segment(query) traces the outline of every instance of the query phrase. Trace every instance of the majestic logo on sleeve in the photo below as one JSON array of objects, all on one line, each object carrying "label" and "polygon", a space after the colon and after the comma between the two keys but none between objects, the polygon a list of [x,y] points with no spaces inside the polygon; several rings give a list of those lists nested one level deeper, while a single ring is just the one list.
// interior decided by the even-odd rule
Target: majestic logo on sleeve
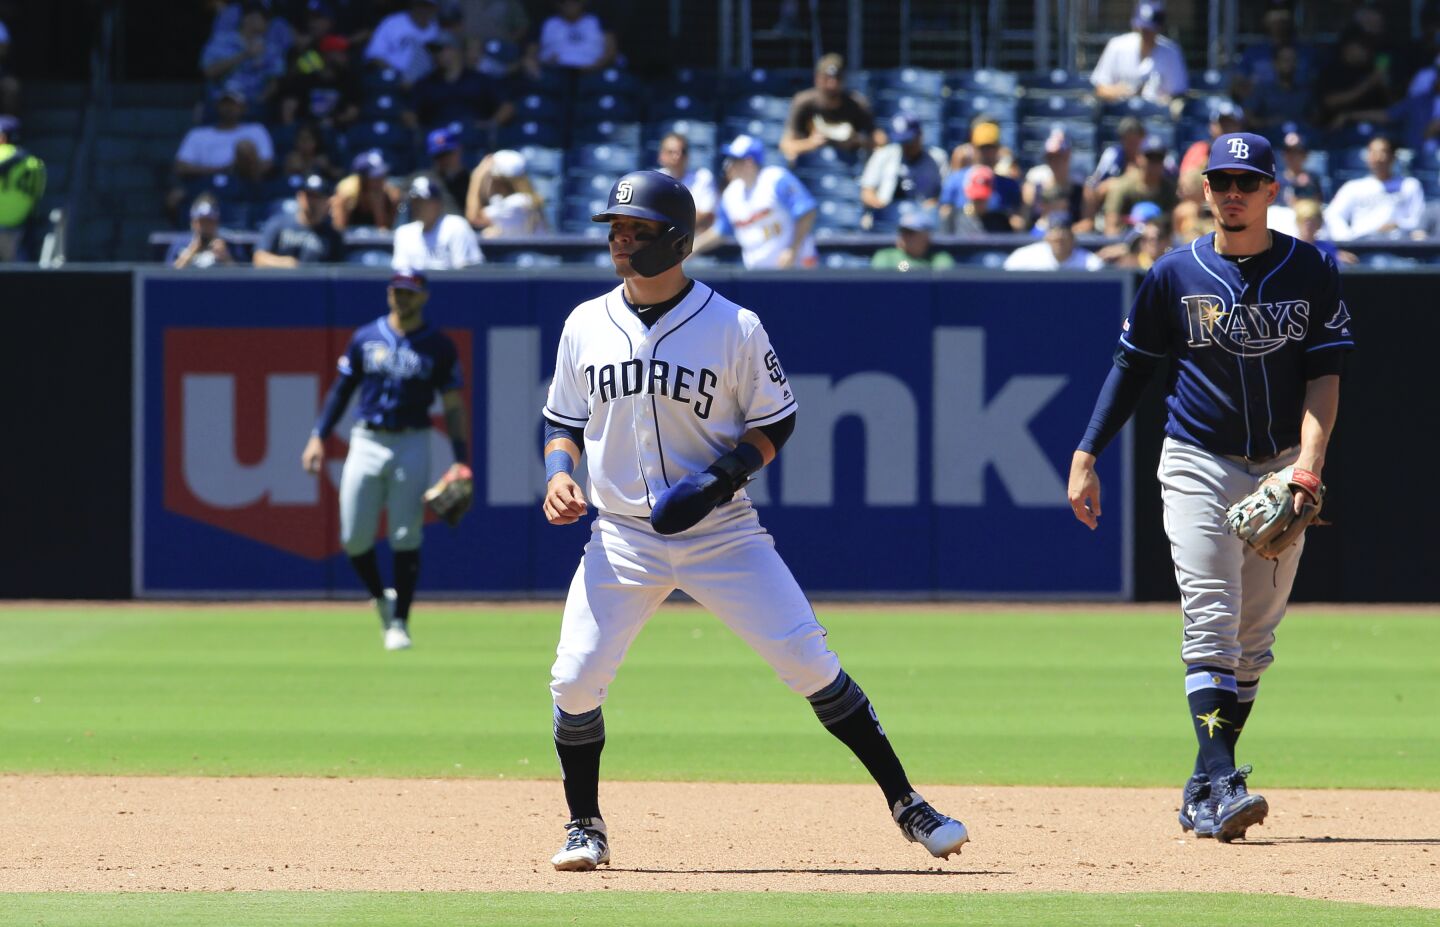
[{"label": "majestic logo on sleeve", "polygon": [[1347,336],[1350,334],[1348,327],[1351,317],[1345,302],[1341,300],[1334,315],[1325,325],[1327,329],[1338,331],[1343,335]]},{"label": "majestic logo on sleeve", "polygon": [[1310,306],[1306,300],[1289,300],[1270,303],[1227,305],[1220,297],[1213,295],[1190,295],[1181,298],[1185,309],[1189,344],[1191,348],[1217,347],[1237,356],[1256,357],[1274,352],[1290,341],[1303,341],[1308,331]]}]

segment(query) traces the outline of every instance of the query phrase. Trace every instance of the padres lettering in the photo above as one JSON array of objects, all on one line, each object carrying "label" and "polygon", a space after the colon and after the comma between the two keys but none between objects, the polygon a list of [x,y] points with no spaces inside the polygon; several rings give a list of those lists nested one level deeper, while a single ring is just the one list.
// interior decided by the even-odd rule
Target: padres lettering
[{"label": "padres lettering", "polygon": [[1197,348],[1215,345],[1232,354],[1254,357],[1274,352],[1288,341],[1303,342],[1308,331],[1310,306],[1307,300],[1288,300],[1257,304],[1238,304],[1228,309],[1222,299],[1214,295],[1182,296],[1188,327],[1188,345]]},{"label": "padres lettering", "polygon": [[[709,368],[701,368],[698,372],[682,365],[673,365],[663,360],[633,359],[617,365],[607,364],[597,369],[594,365],[585,366],[584,370],[591,397],[598,395],[599,402],[604,403],[622,397],[641,395],[658,395],[680,402],[692,403],[697,418],[708,419],[714,398],[713,389],[719,383],[717,374]],[[692,398],[692,388],[699,398]]]}]

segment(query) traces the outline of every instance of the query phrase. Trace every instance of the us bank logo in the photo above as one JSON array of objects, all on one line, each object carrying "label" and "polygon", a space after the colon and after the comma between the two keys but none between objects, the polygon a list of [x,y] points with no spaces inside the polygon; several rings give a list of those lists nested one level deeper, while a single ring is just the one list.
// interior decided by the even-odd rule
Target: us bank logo
[{"label": "us bank logo", "polygon": [[[163,334],[163,505],[168,511],[305,558],[320,560],[338,554],[338,488],[354,406],[326,443],[326,465],[320,477],[303,472],[299,458],[336,373],[334,364],[348,343],[350,331],[324,328],[266,329],[171,328]],[[432,411],[431,479],[438,478],[452,457],[437,405]],[[471,336],[468,330],[446,330],[458,348],[467,405],[470,409]]]}]

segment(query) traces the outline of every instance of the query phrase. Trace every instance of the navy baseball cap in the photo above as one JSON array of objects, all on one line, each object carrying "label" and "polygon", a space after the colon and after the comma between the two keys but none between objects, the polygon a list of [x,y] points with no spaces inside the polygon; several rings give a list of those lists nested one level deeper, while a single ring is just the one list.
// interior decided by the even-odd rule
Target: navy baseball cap
[{"label": "navy baseball cap", "polygon": [[919,136],[921,127],[917,119],[907,113],[900,113],[893,117],[890,128],[890,139],[895,142],[902,143],[911,141]]},{"label": "navy baseball cap", "polygon": [[409,290],[416,292],[425,292],[428,288],[428,279],[422,272],[408,269],[397,269],[392,276],[389,283],[390,288]]},{"label": "navy baseball cap", "polygon": [[1144,29],[1157,31],[1165,24],[1165,10],[1163,4],[1156,2],[1143,2],[1137,5],[1131,21],[1131,28],[1138,30]]},{"label": "navy baseball cap", "polygon": [[929,210],[922,208],[913,208],[902,213],[898,223],[899,229],[911,231],[934,231],[937,226],[935,217]]},{"label": "navy baseball cap", "polygon": [[355,156],[352,162],[351,169],[353,173],[372,178],[383,178],[389,175],[390,167],[380,149],[370,149]]},{"label": "navy baseball cap", "polygon": [[313,173],[306,176],[300,181],[298,189],[310,194],[320,196],[330,196],[333,192],[333,186],[326,176],[317,173]]},{"label": "navy baseball cap", "polygon": [[442,198],[442,193],[438,186],[430,177],[422,175],[413,179],[408,191],[408,197],[412,199],[428,200]]},{"label": "navy baseball cap", "polygon": [[1273,181],[1275,174],[1275,160],[1270,142],[1261,135],[1241,132],[1220,135],[1212,145],[1205,173],[1220,170],[1243,170],[1258,173]]},{"label": "navy baseball cap", "polygon": [[10,115],[0,114],[0,133],[3,133],[12,138],[17,135],[20,129],[20,121],[17,117]]},{"label": "navy baseball cap", "polygon": [[723,153],[725,158],[734,159],[751,159],[759,163],[763,163],[765,155],[764,143],[759,139],[749,135],[742,134],[736,137],[725,149]]},{"label": "navy baseball cap", "polygon": [[433,131],[428,134],[426,143],[427,153],[432,158],[459,148],[460,144],[458,135],[447,128],[441,128]]}]

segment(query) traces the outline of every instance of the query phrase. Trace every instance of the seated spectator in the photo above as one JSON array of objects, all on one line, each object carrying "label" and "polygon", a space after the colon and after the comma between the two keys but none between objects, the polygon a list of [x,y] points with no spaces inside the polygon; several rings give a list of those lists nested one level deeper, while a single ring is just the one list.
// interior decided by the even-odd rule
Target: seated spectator
[{"label": "seated spectator", "polygon": [[[173,168],[175,176],[183,183],[229,173],[241,181],[258,182],[270,171],[274,156],[272,139],[263,125],[238,121],[245,110],[246,98],[238,88],[226,87],[216,105],[216,123],[212,126],[200,126],[189,130],[181,141]],[[167,199],[167,205],[173,215],[188,194],[183,186],[172,190]]]},{"label": "seated spectator", "polygon": [[1318,103],[1316,114],[1322,125],[1331,130],[1337,130],[1355,123],[1383,123],[1387,121],[1390,101],[1389,60],[1377,53],[1370,39],[1361,31],[1352,29],[1341,35],[1335,61],[1321,70],[1316,87]]},{"label": "seated spectator", "polygon": [[1172,248],[1172,238],[1169,219],[1165,216],[1156,213],[1145,220],[1125,236],[1125,241],[1102,248],[1097,254],[1107,266],[1122,268],[1136,268],[1147,272],[1157,259]]},{"label": "seated spectator", "polygon": [[403,84],[408,88],[431,70],[431,59],[424,45],[440,35],[438,20],[439,0],[411,0],[407,9],[385,17],[373,33],[364,55],[367,64],[374,67],[391,68],[399,73]]},{"label": "seated spectator", "polygon": [[1002,267],[1006,270],[1035,271],[1068,270],[1096,270],[1104,267],[1104,262],[1092,252],[1076,246],[1074,229],[1067,216],[1056,215],[1051,217],[1043,240],[1018,248],[1005,259]]},{"label": "seated spectator", "polygon": [[867,161],[860,180],[860,199],[867,208],[870,227],[877,222],[886,223],[913,209],[932,210],[937,208],[945,174],[945,154],[939,147],[924,145],[923,128],[917,119],[902,113],[891,119],[889,135],[890,142],[876,149]]},{"label": "seated spectator", "polygon": [[332,224],[340,233],[355,227],[369,227],[386,230],[395,228],[399,205],[399,192],[388,183],[390,166],[379,149],[373,149],[361,153],[353,159],[350,174],[341,180],[335,190],[330,206]]},{"label": "seated spectator", "polygon": [[1174,233],[1174,241],[1177,246],[1188,245],[1193,241],[1215,231],[1213,212],[1209,204],[1203,201],[1199,202],[1189,200],[1179,203],[1172,214]]},{"label": "seated spectator", "polygon": [[472,172],[466,169],[462,145],[458,134],[446,128],[432,130],[427,136],[426,151],[431,160],[431,167],[425,171],[418,172],[407,180],[406,186],[416,178],[422,176],[428,177],[439,185],[447,214],[464,215],[472,179]]},{"label": "seated spectator", "polygon": [[556,12],[542,23],[537,39],[527,48],[525,67],[532,77],[538,77],[542,67],[562,68],[576,72],[595,71],[608,67],[616,60],[617,48],[615,36],[595,14],[587,11],[587,0],[555,0]]},{"label": "seated spectator", "polygon": [[292,68],[282,81],[278,91],[280,121],[287,125],[299,120],[313,120],[327,128],[343,128],[358,119],[362,94],[361,82],[351,65],[349,41],[344,36],[326,35],[317,42],[315,54],[318,58],[318,67],[299,70]]},{"label": "seated spectator", "polygon": [[481,160],[472,174],[466,201],[466,217],[471,225],[481,230],[482,236],[488,238],[532,236],[546,231],[542,198],[535,191],[528,176],[528,165],[523,155],[516,151],[507,149],[495,152]]},{"label": "seated spectator", "polygon": [[1280,194],[1277,198],[1281,205],[1294,207],[1299,200],[1311,199],[1324,202],[1324,190],[1319,177],[1305,167],[1308,156],[1308,148],[1302,136],[1298,132],[1292,131],[1285,134],[1282,144],[1282,162],[1276,178],[1280,186]]},{"label": "seated spectator", "polygon": [[408,191],[409,211],[414,220],[398,227],[394,235],[392,265],[394,269],[436,270],[457,269],[482,263],[483,257],[474,231],[463,217],[445,213],[440,189],[430,178],[421,176],[413,181]]},{"label": "seated spectator", "polygon": [[1425,207],[1423,190],[1418,180],[1412,177],[1399,177],[1394,174],[1395,155],[1393,146],[1388,138],[1377,136],[1366,147],[1365,160],[1371,176],[1350,180],[1341,186],[1324,212],[1325,226],[1333,240],[1342,242],[1371,237],[1393,237],[1416,232],[1421,226]]},{"label": "seated spectator", "polygon": [[[1270,0],[1269,8],[1263,15],[1262,26],[1267,38],[1244,49],[1231,88],[1232,95],[1237,99],[1245,99],[1255,93],[1259,86],[1275,82],[1278,74],[1279,56],[1282,50],[1288,50],[1293,63],[1295,83],[1308,88],[1313,81],[1316,71],[1314,50],[1311,46],[1298,43],[1295,32],[1294,19],[1288,0]],[[1252,124],[1256,123],[1255,111],[1247,101],[1246,108],[1251,111]]]},{"label": "seated spectator", "polygon": [[678,179],[688,188],[695,202],[696,216],[695,232],[699,233],[709,228],[714,222],[718,194],[714,174],[709,168],[701,166],[692,170],[689,166],[689,143],[687,137],[673,131],[661,140],[658,159],[660,171]]},{"label": "seated spectator", "polygon": [[[1037,195],[1035,206],[1035,221],[1030,231],[1033,236],[1042,237],[1048,229],[1052,218],[1056,218],[1070,222],[1078,232],[1081,223],[1074,220],[1074,213],[1070,210],[1074,199],[1058,186],[1050,186],[1042,189]],[[1087,230],[1093,223],[1084,220]]]},{"label": "seated spectator", "polygon": [[819,59],[816,66],[814,87],[797,93],[793,98],[779,147],[786,160],[793,163],[802,156],[816,151],[828,145],[849,157],[866,154],[885,141],[884,136],[876,130],[874,116],[868,103],[861,95],[845,88],[844,80],[844,59],[839,54],[826,54]]},{"label": "seated spectator", "polygon": [[205,78],[213,84],[238,88],[252,102],[264,103],[273,95],[278,80],[285,72],[285,47],[276,43],[269,33],[270,26],[269,11],[263,3],[249,2],[242,5],[243,12],[237,29],[218,32],[210,38],[201,53],[200,68]]},{"label": "seated spectator", "polygon": [[428,75],[416,83],[413,93],[413,106],[420,125],[428,129],[443,126],[461,125],[482,129],[490,129],[508,122],[514,114],[513,104],[501,98],[499,89],[491,79],[465,66],[459,41],[450,32],[443,32],[428,44],[435,68]]},{"label": "seated spectator", "polygon": [[1293,120],[1309,121],[1314,118],[1314,87],[1308,78],[1302,80],[1299,73],[1299,54],[1295,46],[1281,46],[1275,50],[1273,64],[1268,77],[1255,83],[1253,91],[1246,97],[1246,110],[1252,130],[1260,132]]},{"label": "seated spectator", "polygon": [[970,178],[975,170],[982,167],[987,170],[989,178],[986,182],[992,191],[992,197],[984,210],[985,222],[990,225],[1003,220],[1007,226],[1000,231],[1022,231],[1027,227],[1020,182],[1006,171],[1014,169],[1013,160],[1007,160],[1005,151],[1000,144],[1001,133],[998,124],[987,120],[977,122],[973,128],[969,146],[960,146],[952,153],[951,172],[946,178],[940,196],[940,215],[943,224],[952,215],[957,215],[965,210],[969,199]]},{"label": "seated spectator", "polygon": [[1109,193],[1110,187],[1132,167],[1138,166],[1142,160],[1141,147],[1147,135],[1143,123],[1136,117],[1124,117],[1118,125],[1119,142],[1108,146],[1101,152],[1094,169],[1086,181],[1086,214],[1093,215],[1099,211]]},{"label": "seated spectator", "polygon": [[1098,97],[1108,102],[1119,102],[1138,96],[1150,101],[1163,104],[1185,93],[1189,85],[1182,51],[1176,43],[1160,34],[1165,24],[1165,10],[1161,2],[1140,2],[1130,22],[1133,31],[1110,38],[1090,76]]},{"label": "seated spectator", "polygon": [[7,61],[9,54],[11,41],[9,32],[4,22],[0,20],[0,113],[11,114],[19,113],[20,84],[17,78],[12,74]]},{"label": "seated spectator", "polygon": [[1120,235],[1128,228],[1127,219],[1136,204],[1148,201],[1156,204],[1168,215],[1178,204],[1175,180],[1166,172],[1165,163],[1168,151],[1162,139],[1157,136],[1149,136],[1142,145],[1143,159],[1140,166],[1128,172],[1110,187],[1104,206],[1105,234],[1112,236]]},{"label": "seated spectator", "polygon": [[323,55],[318,44],[327,36],[335,34],[336,21],[334,11],[325,0],[310,0],[305,5],[305,12],[295,18],[301,25],[293,31],[292,41],[286,55],[287,72],[304,72],[316,70],[323,66]]},{"label": "seated spectator", "polygon": [[816,201],[805,187],[788,169],[775,165],[764,166],[765,152],[763,142],[748,135],[738,135],[724,151],[727,184],[721,194],[715,225],[696,237],[692,253],[702,253],[714,247],[723,235],[733,235],[739,244],[743,263],[747,269],[815,268],[819,265],[813,230],[818,211]]},{"label": "seated spectator", "polygon": [[196,198],[189,211],[192,235],[188,242],[175,242],[166,257],[166,262],[176,269],[206,269],[218,266],[228,266],[235,263],[229,244],[221,234],[219,205],[213,195],[206,193]]},{"label": "seated spectator", "polygon": [[296,192],[297,208],[293,213],[285,212],[272,217],[262,228],[253,256],[253,265],[258,268],[292,268],[307,264],[342,262],[345,253],[343,236],[331,223],[329,204],[332,188],[329,180],[317,173],[305,178]]},{"label": "seated spectator", "polygon": [[530,29],[530,22],[524,5],[518,0],[460,0],[460,9],[464,18],[464,28],[469,37],[465,50],[466,65],[493,77],[508,77],[519,68],[526,37]]},{"label": "seated spectator", "polygon": [[1193,172],[1203,172],[1208,161],[1210,150],[1214,140],[1225,134],[1238,132],[1244,130],[1245,116],[1243,109],[1227,100],[1219,103],[1211,114],[1209,125],[1209,135],[1207,139],[1193,141],[1182,157],[1178,172],[1182,177]]},{"label": "seated spectator", "polygon": [[1082,218],[1084,211],[1084,174],[1072,168],[1071,141],[1063,128],[1055,128],[1047,137],[1044,144],[1044,162],[1033,167],[1026,173],[1022,186],[1022,201],[1026,208],[1028,219],[1038,221],[1044,213],[1055,211],[1054,207],[1043,209],[1042,199],[1054,204],[1057,199],[1072,219],[1075,231],[1089,231],[1093,223],[1087,218]]},{"label": "seated spectator", "polygon": [[[940,217],[946,228],[954,234],[965,236],[972,236],[990,233],[1006,233],[1015,231],[1008,216],[991,208],[996,189],[996,176],[992,169],[984,165],[975,165],[962,175],[968,178],[961,191],[964,197],[963,202],[957,202],[952,195],[941,196]],[[953,173],[947,181],[947,191],[951,190],[951,182],[957,175]]]},{"label": "seated spectator", "polygon": [[871,267],[875,269],[896,270],[903,272],[914,270],[942,270],[954,268],[955,261],[949,253],[932,248],[932,234],[936,226],[934,215],[928,208],[909,208],[901,211],[895,246],[879,250],[872,256]]},{"label": "seated spectator", "polygon": [[202,0],[202,6],[215,12],[207,41],[222,33],[239,31],[247,8],[255,3],[265,7],[269,21],[269,27],[266,33],[266,42],[286,53],[295,41],[294,27],[285,15],[274,15],[274,9],[280,0]]},{"label": "seated spectator", "polygon": [[1339,265],[1352,265],[1358,263],[1358,257],[1352,252],[1338,248],[1333,241],[1319,237],[1325,222],[1321,201],[1317,199],[1306,198],[1296,200],[1293,205],[1296,224],[1296,237],[1300,240],[1312,245],[1329,256]]},{"label": "seated spectator", "polygon": [[286,153],[281,165],[281,172],[284,176],[305,175],[317,173],[333,178],[337,172],[324,150],[319,130],[315,123],[306,121],[297,128],[291,150]]},{"label": "seated spectator", "polygon": [[20,119],[10,115],[0,115],[0,263],[31,259],[22,247],[26,244],[27,234],[35,217],[35,208],[45,191],[47,176],[44,162],[38,157],[18,146]]}]

